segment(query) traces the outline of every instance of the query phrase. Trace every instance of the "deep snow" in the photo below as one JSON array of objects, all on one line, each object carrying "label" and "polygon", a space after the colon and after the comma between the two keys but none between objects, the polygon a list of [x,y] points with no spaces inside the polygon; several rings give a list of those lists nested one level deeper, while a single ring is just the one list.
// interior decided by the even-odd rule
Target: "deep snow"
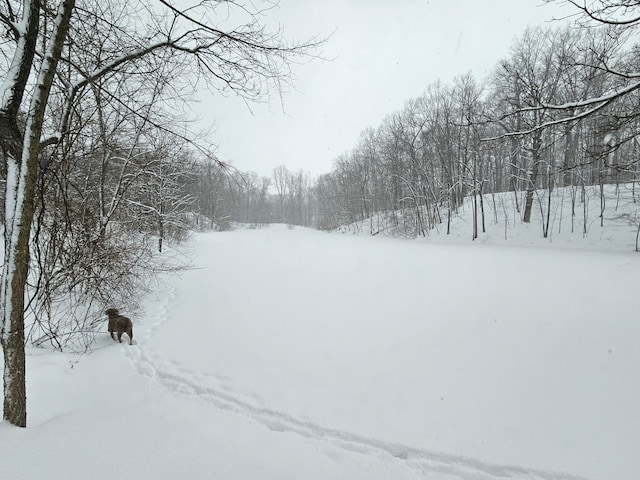
[{"label": "deep snow", "polygon": [[134,320],[134,346],[114,344],[105,331],[94,354],[79,356],[30,349],[28,360],[28,429],[0,425],[0,478],[79,479],[143,478],[298,479],[550,479],[630,480],[640,471],[640,387],[637,381],[640,337],[636,296],[640,256],[633,252],[482,245],[447,245],[385,238],[323,233],[300,228],[275,227],[196,235],[192,242],[195,268],[169,280],[166,290],[146,299],[146,315]]}]

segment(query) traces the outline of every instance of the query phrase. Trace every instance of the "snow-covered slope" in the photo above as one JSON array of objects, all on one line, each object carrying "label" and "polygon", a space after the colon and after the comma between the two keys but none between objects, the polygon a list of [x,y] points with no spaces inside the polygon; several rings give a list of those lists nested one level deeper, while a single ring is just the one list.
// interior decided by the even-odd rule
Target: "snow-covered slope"
[{"label": "snow-covered slope", "polygon": [[169,281],[167,289],[146,300],[146,316],[134,319],[135,346],[112,344],[106,331],[95,353],[79,357],[30,349],[28,360],[29,429],[21,430],[0,423],[0,477],[16,479],[206,478],[235,479],[431,479],[435,480],[552,479],[630,480],[640,469],[637,447],[640,443],[640,385],[636,382],[640,339],[636,297],[640,257],[636,253],[481,245],[446,245],[386,238],[333,234],[276,226],[259,230],[198,234],[193,242],[195,268]]},{"label": "snow-covered slope", "polygon": [[[599,185],[580,187],[564,187],[554,189],[551,194],[551,204],[546,190],[538,190],[534,196],[530,223],[524,223],[522,219],[525,202],[525,192],[513,193],[485,194],[483,198],[485,232],[482,227],[482,211],[478,196],[478,237],[476,243],[510,246],[562,247],[630,251],[635,251],[640,221],[640,192],[638,184],[627,183],[616,185],[604,185],[601,192]],[[412,237],[417,235],[415,216],[411,210],[395,212],[385,212],[359,222],[341,227],[339,231],[366,235],[397,236]],[[442,206],[439,212],[441,223],[436,223],[433,229],[425,232],[425,240],[434,243],[452,244],[456,243],[471,244],[473,228],[473,197],[466,197],[459,211],[451,217],[451,233],[447,234],[447,208]],[[427,213],[422,209],[422,217],[426,224]],[[548,221],[547,237],[542,236]]]}]

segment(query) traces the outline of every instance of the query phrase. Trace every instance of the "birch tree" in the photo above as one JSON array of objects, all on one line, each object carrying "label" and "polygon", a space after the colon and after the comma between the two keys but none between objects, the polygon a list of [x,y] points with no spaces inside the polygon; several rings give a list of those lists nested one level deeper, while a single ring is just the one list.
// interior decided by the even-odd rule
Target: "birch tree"
[{"label": "birch tree", "polygon": [[[250,99],[257,99],[270,92],[279,91],[289,77],[289,62],[293,56],[309,56],[320,42],[315,39],[299,44],[287,43],[281,31],[271,32],[260,23],[261,13],[250,1],[221,0],[184,5],[187,2],[103,0],[44,2],[40,0],[6,1],[0,7],[0,21],[7,32],[0,53],[4,66],[0,94],[0,149],[6,174],[4,213],[4,232],[5,250],[0,287],[0,337],[4,358],[4,419],[17,426],[26,427],[24,308],[25,288],[30,265],[29,250],[35,204],[39,162],[43,147],[64,145],[74,129],[83,127],[74,123],[75,108],[80,98],[96,87],[109,97],[108,83],[135,81],[156,62],[170,62],[174,67],[177,94],[192,82],[203,80],[211,88],[231,91]],[[91,38],[91,32],[101,32],[101,42]]]}]

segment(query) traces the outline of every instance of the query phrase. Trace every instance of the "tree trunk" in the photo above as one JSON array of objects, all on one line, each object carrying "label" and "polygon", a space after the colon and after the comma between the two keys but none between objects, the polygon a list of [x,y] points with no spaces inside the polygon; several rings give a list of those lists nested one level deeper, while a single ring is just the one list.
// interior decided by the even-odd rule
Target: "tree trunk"
[{"label": "tree trunk", "polygon": [[541,147],[542,141],[540,132],[535,132],[533,137],[532,156],[532,165],[525,197],[525,207],[523,219],[523,223],[530,223],[533,201],[533,196],[536,189],[537,178],[541,159]]},{"label": "tree trunk", "polygon": [[0,340],[3,349],[4,363],[4,419],[17,426],[26,426],[26,407],[24,329],[23,311],[24,305],[24,297],[15,294],[13,290],[18,289],[18,293],[24,292],[24,272],[25,257],[23,249],[17,249],[17,239],[14,235],[15,215],[15,201],[18,185],[18,163],[22,156],[24,137],[19,127],[17,118],[34,57],[39,27],[39,11],[41,6],[39,0],[26,4],[23,13],[24,29],[17,44],[15,54],[2,86],[2,105],[0,111],[0,139],[4,160],[7,166],[7,180],[5,192],[4,233],[5,247],[0,290]]},{"label": "tree trunk", "polygon": [[[69,0],[60,2],[53,37],[49,43],[35,87],[29,110],[20,154],[14,156],[12,151],[6,152],[8,168],[5,201],[5,260],[0,287],[0,307],[2,311],[2,333],[1,337],[4,356],[4,419],[17,426],[26,427],[26,390],[24,336],[24,300],[29,264],[29,243],[35,204],[35,190],[38,173],[38,160],[43,122],[50,91],[63,43],[68,31],[69,21],[76,1]],[[41,2],[27,2],[27,6],[36,10],[38,16]],[[38,27],[37,23],[33,32],[27,24],[27,32],[37,35]],[[29,68],[33,58],[31,54]]]}]

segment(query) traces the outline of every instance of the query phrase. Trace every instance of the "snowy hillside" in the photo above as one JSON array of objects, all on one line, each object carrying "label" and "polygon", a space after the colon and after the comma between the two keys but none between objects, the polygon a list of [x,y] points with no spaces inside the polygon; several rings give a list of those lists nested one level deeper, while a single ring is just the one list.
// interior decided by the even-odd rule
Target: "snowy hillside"
[{"label": "snowy hillside", "polygon": [[[604,185],[602,196],[599,185],[582,187],[578,186],[558,188],[552,191],[550,203],[547,190],[539,189],[534,197],[531,221],[528,225],[522,222],[522,213],[525,201],[525,192],[519,192],[517,196],[511,192],[484,195],[485,232],[482,231],[482,216],[478,199],[478,243],[515,246],[555,246],[610,250],[634,251],[640,222],[640,191],[637,184],[625,183],[617,185]],[[364,221],[341,227],[338,231],[362,234],[414,237],[416,233],[415,217],[410,210],[402,212],[390,212],[376,215]],[[426,234],[426,241],[438,243],[471,243],[473,228],[473,202],[471,197],[466,197],[460,210],[451,217],[451,232],[447,236],[447,214],[445,206],[439,212],[442,222]],[[543,224],[545,227],[548,219],[548,237],[543,237]]]},{"label": "snowy hillside", "polygon": [[640,337],[636,298],[640,256],[625,246],[616,251],[433,244],[423,241],[322,233],[304,229],[276,226],[255,230],[199,234],[193,240],[194,269],[170,280],[167,289],[146,300],[146,316],[134,319],[134,346],[114,344],[105,332],[94,353],[81,357],[30,349],[28,359],[29,428],[22,430],[0,423],[0,478],[23,479],[269,479],[593,480],[630,480],[640,471],[640,387],[637,381]]}]

